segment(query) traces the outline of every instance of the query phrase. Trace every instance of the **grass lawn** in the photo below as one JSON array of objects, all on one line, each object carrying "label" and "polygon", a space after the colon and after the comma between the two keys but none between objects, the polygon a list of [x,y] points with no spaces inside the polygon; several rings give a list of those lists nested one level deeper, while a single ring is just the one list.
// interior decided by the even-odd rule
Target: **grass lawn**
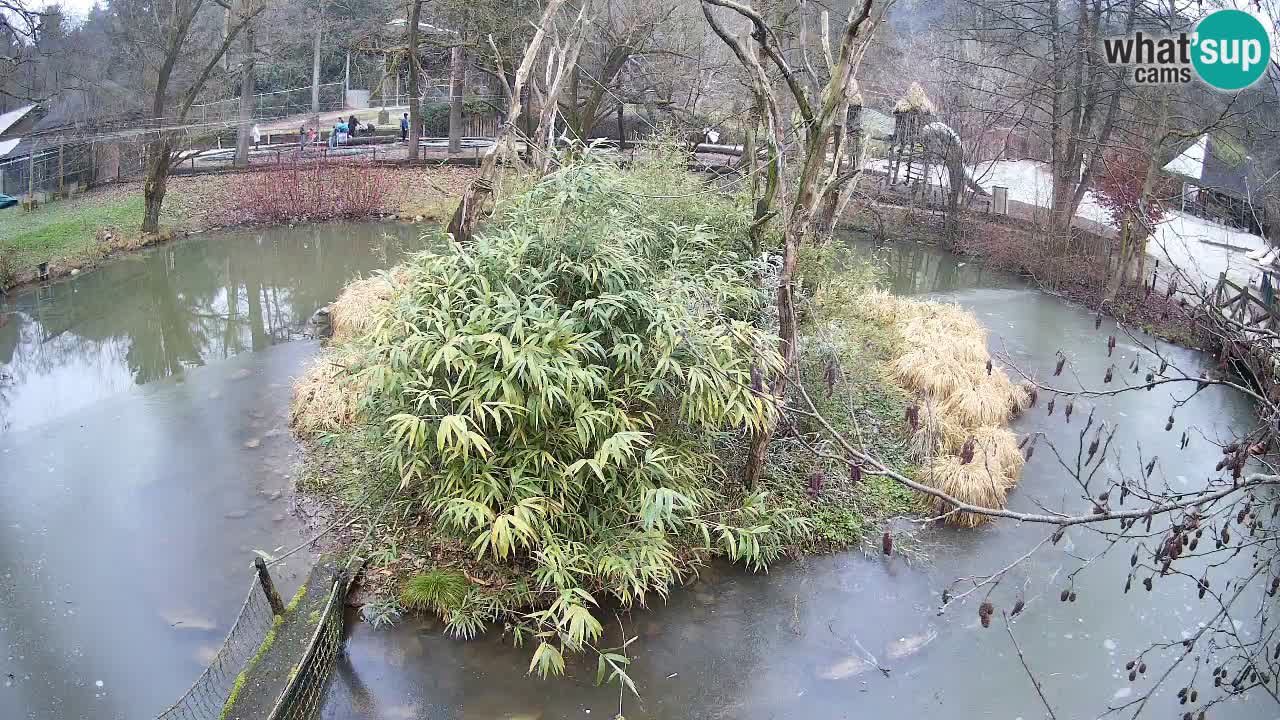
[{"label": "grass lawn", "polygon": [[62,201],[49,203],[30,213],[16,207],[0,212],[0,254],[10,254],[15,271],[58,259],[73,259],[91,252],[95,245],[95,233],[99,228],[113,226],[122,229],[135,229],[140,226],[143,210],[142,196],[122,197],[112,194],[91,194]]},{"label": "grass lawn", "polygon": [[[38,264],[48,262],[53,276],[65,275],[74,268],[87,269],[114,251],[141,248],[140,229],[143,213],[142,187],[140,183],[110,185],[64,200],[48,202],[30,213],[16,207],[0,211],[0,289],[31,279]],[[419,215],[435,221],[449,218],[458,197],[475,172],[472,168],[407,167],[380,169],[386,195],[383,209],[410,218]],[[235,225],[232,199],[241,176],[214,174],[170,178],[161,216],[161,230],[198,231]],[[112,228],[114,237],[110,243],[99,243],[96,234],[101,228]]]}]

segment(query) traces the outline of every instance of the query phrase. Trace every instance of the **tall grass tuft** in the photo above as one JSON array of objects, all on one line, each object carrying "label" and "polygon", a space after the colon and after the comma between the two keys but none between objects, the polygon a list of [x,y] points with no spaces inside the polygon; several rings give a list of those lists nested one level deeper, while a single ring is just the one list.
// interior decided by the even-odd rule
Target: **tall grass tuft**
[{"label": "tall grass tuft", "polygon": [[[1012,382],[1000,367],[987,368],[990,357],[986,348],[986,333],[975,317],[957,306],[898,297],[881,292],[861,294],[855,301],[858,312],[895,327],[900,341],[892,367],[898,382],[922,398],[921,421],[912,441],[913,452],[925,463],[924,482],[968,503],[995,508],[1005,508],[1007,492],[1015,486],[1024,462],[1013,433],[1005,427],[1010,418],[1020,413],[1030,402],[1026,389]],[[948,513],[948,522],[971,527],[985,522],[986,516],[964,513]],[[966,442],[973,440],[974,459],[964,463],[960,455]],[[946,503],[936,502],[936,511],[947,514]]]},{"label": "tall grass tuft", "polygon": [[407,608],[418,610],[430,610],[442,614],[446,614],[462,606],[471,584],[461,572],[444,569],[434,569],[427,572],[416,575],[406,582],[401,592],[400,602]]}]

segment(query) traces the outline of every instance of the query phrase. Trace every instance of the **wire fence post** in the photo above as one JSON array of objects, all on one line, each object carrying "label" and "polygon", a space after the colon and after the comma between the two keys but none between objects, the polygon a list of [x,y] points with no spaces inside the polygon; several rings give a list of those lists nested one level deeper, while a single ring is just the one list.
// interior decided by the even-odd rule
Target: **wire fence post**
[{"label": "wire fence post", "polygon": [[255,565],[259,583],[270,604],[273,614],[278,616],[284,614],[284,605],[281,597],[275,587],[271,577],[264,561],[261,557],[255,557]]}]

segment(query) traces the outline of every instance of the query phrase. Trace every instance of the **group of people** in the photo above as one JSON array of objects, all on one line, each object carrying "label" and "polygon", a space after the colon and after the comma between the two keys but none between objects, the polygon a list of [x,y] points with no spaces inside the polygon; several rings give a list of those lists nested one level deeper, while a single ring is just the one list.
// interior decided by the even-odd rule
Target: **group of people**
[{"label": "group of people", "polygon": [[[357,137],[362,131],[366,134],[372,134],[375,130],[375,124],[369,123],[362,128],[358,119],[353,113],[348,119],[339,118],[332,127],[327,142],[329,148],[335,148],[340,145],[347,144],[351,138]],[[318,128],[308,127],[304,124],[299,128],[299,148],[304,149],[320,140]]]}]

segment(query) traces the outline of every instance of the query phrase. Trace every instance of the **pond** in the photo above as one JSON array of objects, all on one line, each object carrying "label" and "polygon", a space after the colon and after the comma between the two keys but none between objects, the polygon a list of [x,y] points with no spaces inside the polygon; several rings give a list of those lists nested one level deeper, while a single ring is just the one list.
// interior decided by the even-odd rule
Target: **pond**
[{"label": "pond", "polygon": [[[331,226],[214,234],[126,257],[95,272],[8,297],[0,308],[0,547],[0,718],[150,718],[184,692],[222,640],[244,594],[253,551],[293,547],[316,530],[287,494],[296,449],[287,432],[288,383],[316,350],[306,319],[352,276],[388,264],[418,245],[415,227]],[[939,590],[956,577],[996,571],[1043,537],[1043,529],[1002,523],[975,531],[916,531],[932,561],[922,565],[854,552],[784,563],[759,576],[719,564],[663,604],[621,618],[632,645],[641,699],[625,698],[626,718],[923,717],[1043,717],[1043,710],[999,620],[983,631],[972,602],[938,617]],[[535,718],[614,717],[619,690],[594,687],[595,665],[574,662],[566,679],[543,681],[526,676],[530,652],[493,634],[471,642],[452,640],[431,620],[411,619],[384,631],[354,621],[324,709],[326,718]],[[1061,718],[1092,716],[1143,691],[1122,672],[1130,653],[1154,640],[1175,640],[1206,616],[1193,584],[1171,579],[1152,592],[1121,594],[1128,553],[1102,556],[1077,582],[1078,603],[1058,602],[1061,577],[1097,548],[1097,538],[1076,531],[1017,570],[996,598],[1007,599],[1020,587],[1028,607],[1012,628]],[[910,242],[880,250],[854,245],[887,268],[886,282],[895,292],[930,295],[970,307],[992,332],[992,343],[1041,376],[1050,374],[1055,350],[1068,352],[1085,378],[1099,378],[1110,361],[1122,368],[1137,350],[1122,343],[1109,361],[1091,315],[1002,275]],[[1214,464],[1217,450],[1199,438],[1179,453],[1180,432],[1159,432],[1168,413],[1169,393],[1158,390],[1098,400],[1098,417],[1121,423],[1117,440],[1131,466],[1139,434],[1143,453],[1160,455],[1171,483],[1191,483],[1177,470]],[[1042,447],[1010,500],[1015,508],[1057,507],[1070,495],[1062,473]],[[1214,439],[1252,418],[1247,403],[1211,388],[1178,413]],[[1078,429],[1039,408],[1016,421],[1017,431],[1044,430],[1058,443],[1073,443]],[[1274,708],[1257,697],[1214,710],[1238,718],[1274,717]],[[301,552],[275,573],[284,593],[292,592],[311,565]],[[1207,361],[1200,353],[1169,347],[1173,360],[1192,372]],[[1148,711],[1173,718],[1177,681]]]},{"label": "pond", "polygon": [[[286,428],[290,381],[319,346],[307,337],[309,317],[352,277],[395,262],[419,243],[416,226],[325,225],[210,234],[127,256],[90,273],[0,299],[0,680],[0,718],[103,719],[153,717],[186,690],[221,643],[248,587],[253,552],[295,546],[317,530],[288,494],[296,447]],[[291,593],[311,566],[304,551],[275,570],[282,592]]]},{"label": "pond", "polygon": [[[619,618],[627,635],[640,637],[631,647],[641,699],[624,695],[621,711],[628,718],[737,718],[951,717],[1040,718],[1046,715],[999,617],[988,630],[979,626],[976,600],[938,616],[941,589],[958,577],[988,574],[1007,565],[1047,535],[1044,528],[1002,522],[975,530],[916,531],[931,560],[913,567],[902,558],[852,552],[779,564],[766,575],[715,565],[689,588],[674,591],[669,602]],[[994,597],[1007,610],[1016,594],[1024,595],[1028,609],[1010,626],[1060,718],[1093,717],[1144,692],[1149,681],[1128,682],[1125,662],[1152,642],[1176,642],[1212,614],[1191,581],[1159,580],[1154,592],[1121,593],[1129,566],[1127,548],[1098,557],[1076,581],[1077,602],[1059,602],[1064,576],[1102,548],[1098,537],[1076,530],[1016,568]],[[619,689],[594,687],[595,662],[571,662],[566,679],[543,681],[527,675],[531,647],[514,648],[496,632],[467,643],[449,638],[434,620],[410,619],[382,631],[354,621],[322,716],[331,720],[403,718],[449,719],[614,717],[619,711]],[[1005,350],[1028,371],[1049,377],[1059,348],[1071,358],[1082,377],[1097,385],[1109,363],[1125,368],[1139,349],[1121,339],[1114,358],[1106,357],[1105,339],[1116,327],[1108,321],[1096,332],[1092,314],[1028,287],[1021,281],[912,242],[880,249],[856,242],[853,250],[882,264],[891,290],[955,302],[973,311],[990,330],[992,349]],[[1109,471],[1136,473],[1138,438],[1144,457],[1167,458],[1159,469],[1175,487],[1196,481],[1179,473],[1208,470],[1221,453],[1195,432],[1189,449],[1179,452],[1180,433],[1189,419],[1207,438],[1220,438],[1253,419],[1250,406],[1235,395],[1211,387],[1179,411],[1178,432],[1161,432],[1171,403],[1168,391],[1132,393],[1076,404],[1073,424],[1046,415],[1043,402],[1014,423],[1017,432],[1042,430],[1060,447],[1074,451],[1083,419],[1096,404],[1097,418],[1120,424],[1115,445],[1123,450]],[[1066,476],[1042,442],[1010,500],[1013,509],[1079,507]],[[1275,717],[1273,701],[1257,695],[1214,708],[1209,715],[1242,718]],[[1184,710],[1173,694],[1185,678],[1180,670],[1146,711],[1156,717],[1180,717]],[[1194,373],[1208,361],[1200,352],[1165,347],[1174,364]],[[1147,677],[1158,677],[1170,658],[1161,655]],[[614,643],[623,632],[610,627]]]}]

